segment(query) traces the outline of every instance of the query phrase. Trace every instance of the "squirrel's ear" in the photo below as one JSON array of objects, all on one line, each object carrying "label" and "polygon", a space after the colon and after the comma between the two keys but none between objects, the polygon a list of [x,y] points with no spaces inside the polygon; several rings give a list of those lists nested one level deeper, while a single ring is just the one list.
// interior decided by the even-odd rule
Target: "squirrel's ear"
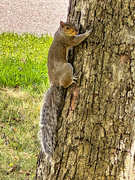
[{"label": "squirrel's ear", "polygon": [[63,28],[64,22],[63,21],[60,21],[60,24]]}]

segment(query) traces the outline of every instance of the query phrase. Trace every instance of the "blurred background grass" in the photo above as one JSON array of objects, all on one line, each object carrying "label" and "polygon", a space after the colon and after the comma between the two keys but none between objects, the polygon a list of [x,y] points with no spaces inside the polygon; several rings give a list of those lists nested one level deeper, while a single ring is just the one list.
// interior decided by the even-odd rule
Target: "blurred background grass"
[{"label": "blurred background grass", "polygon": [[47,56],[50,45],[52,41],[52,37],[51,37],[47,35],[39,37],[29,34],[24,34],[20,36],[20,35],[12,33],[4,33],[0,34],[0,86],[9,87],[20,87],[21,89],[25,89],[35,91],[39,93],[44,91],[46,87],[47,85],[48,87],[47,65]]},{"label": "blurred background grass", "polygon": [[2,33],[0,36],[0,148],[0,179],[3,180],[15,179],[16,180],[25,179],[29,180],[34,178],[36,166],[37,157],[40,149],[40,144],[38,138],[39,119],[40,113],[40,109],[42,105],[42,96],[45,92],[49,86],[48,80],[47,69],[47,57],[49,48],[53,39],[47,35],[39,37],[35,35],[29,34],[25,34],[19,35],[15,33]]}]

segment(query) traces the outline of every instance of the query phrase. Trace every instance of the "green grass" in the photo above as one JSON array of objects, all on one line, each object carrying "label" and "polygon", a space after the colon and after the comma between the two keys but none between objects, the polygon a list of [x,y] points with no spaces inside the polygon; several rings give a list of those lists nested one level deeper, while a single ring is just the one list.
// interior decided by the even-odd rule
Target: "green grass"
[{"label": "green grass", "polygon": [[40,110],[42,103],[42,95],[48,87],[47,65],[46,64],[48,51],[53,38],[46,36],[38,37],[33,35],[27,34],[20,35],[11,33],[2,33],[0,36],[0,180],[31,180],[34,178],[37,158],[40,148],[38,137],[39,121]]},{"label": "green grass", "polygon": [[7,88],[0,91],[0,129],[1,133],[0,144],[1,149],[0,152],[0,176],[2,180],[9,179],[13,179],[17,180],[29,177],[29,179],[33,179],[35,173],[37,156],[39,151],[40,147],[37,136],[38,130],[39,118],[40,110],[42,99],[37,96],[32,96],[25,92],[19,90],[15,91]]},{"label": "green grass", "polygon": [[33,35],[27,34],[20,35],[11,33],[2,33],[0,36],[0,86],[9,87],[18,87],[22,89],[26,89],[31,91],[35,91],[39,93],[44,91],[45,87],[48,86],[47,65],[47,56],[50,45],[52,41],[52,37],[48,36],[44,36],[38,37]]}]

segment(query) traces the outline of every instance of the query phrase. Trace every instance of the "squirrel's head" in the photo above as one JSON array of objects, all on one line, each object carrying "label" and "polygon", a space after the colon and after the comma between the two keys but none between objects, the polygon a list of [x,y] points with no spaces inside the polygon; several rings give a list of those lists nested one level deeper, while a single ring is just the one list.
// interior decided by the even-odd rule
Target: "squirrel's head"
[{"label": "squirrel's head", "polygon": [[77,34],[77,30],[75,26],[71,23],[69,22],[65,22],[65,23],[62,21],[60,21],[60,29],[62,33],[66,36],[75,36]]}]

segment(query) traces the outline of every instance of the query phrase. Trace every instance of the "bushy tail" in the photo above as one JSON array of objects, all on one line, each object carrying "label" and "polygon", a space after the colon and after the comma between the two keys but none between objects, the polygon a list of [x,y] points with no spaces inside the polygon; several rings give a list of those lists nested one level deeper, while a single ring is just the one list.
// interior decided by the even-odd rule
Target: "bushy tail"
[{"label": "bushy tail", "polygon": [[43,105],[40,114],[40,127],[41,143],[42,151],[45,153],[46,157],[50,162],[53,157],[53,154],[55,146],[56,136],[56,131],[57,123],[58,111],[62,102],[62,88],[51,85],[49,89],[47,91],[45,95],[43,101]]}]

